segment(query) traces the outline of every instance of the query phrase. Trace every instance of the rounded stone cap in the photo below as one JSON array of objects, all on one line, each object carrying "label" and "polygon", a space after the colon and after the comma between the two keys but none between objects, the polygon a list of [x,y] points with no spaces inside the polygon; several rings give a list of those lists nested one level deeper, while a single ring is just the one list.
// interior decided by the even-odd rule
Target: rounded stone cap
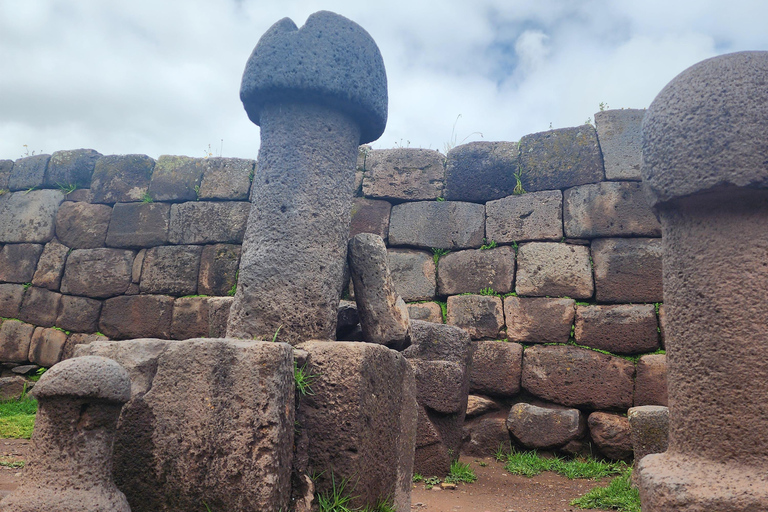
[{"label": "rounded stone cap", "polygon": [[300,30],[289,17],[278,21],[259,40],[246,65],[241,84],[240,98],[250,119],[260,126],[260,114],[264,104],[283,101],[300,101],[323,104],[341,111],[353,118],[361,128],[361,144],[371,142],[380,137],[386,127],[388,102],[386,74],[382,57],[374,40],[363,28],[345,17],[324,10],[311,15]]},{"label": "rounded stone cap", "polygon": [[113,360],[99,356],[83,356],[62,361],[44,373],[32,391],[33,396],[37,399],[59,397],[92,398],[122,403],[126,402],[130,399],[131,391],[131,384],[129,375],[126,369]]},{"label": "rounded stone cap", "polygon": [[722,187],[768,188],[768,52],[739,52],[707,59],[692,66],[673,79],[654,99],[643,120],[643,157],[642,174],[653,206],[674,199]]}]

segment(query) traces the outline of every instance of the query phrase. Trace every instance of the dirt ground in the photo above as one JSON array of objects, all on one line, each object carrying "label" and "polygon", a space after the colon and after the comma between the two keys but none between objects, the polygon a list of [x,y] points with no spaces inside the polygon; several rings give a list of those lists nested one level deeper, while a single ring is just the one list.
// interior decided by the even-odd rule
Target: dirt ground
[{"label": "dirt ground", "polygon": [[[415,484],[412,493],[411,510],[415,512],[573,512],[581,510],[569,505],[570,501],[584,494],[597,485],[606,485],[609,478],[603,481],[579,480],[570,480],[552,473],[544,473],[536,477],[529,478],[512,475],[503,470],[503,466],[492,458],[482,458],[462,457],[462,462],[469,463],[478,477],[477,482],[470,484],[457,484],[456,490],[445,490],[435,487],[426,491],[424,483]],[[0,439],[0,461],[8,462],[25,460],[28,452],[30,440]],[[0,466],[0,499],[16,488],[20,481],[21,469]]]}]

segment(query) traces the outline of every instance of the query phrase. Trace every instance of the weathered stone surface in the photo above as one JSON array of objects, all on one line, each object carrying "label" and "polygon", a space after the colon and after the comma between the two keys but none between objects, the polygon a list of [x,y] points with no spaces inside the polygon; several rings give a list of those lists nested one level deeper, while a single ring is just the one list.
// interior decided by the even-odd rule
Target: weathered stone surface
[{"label": "weathered stone surface", "polygon": [[96,298],[104,298],[119,295],[125,292],[130,284],[133,260],[135,255],[135,251],[105,248],[100,249],[82,249],[74,250],[69,254],[61,284],[61,293],[86,296]]},{"label": "weathered stone surface", "polygon": [[486,203],[486,239],[501,243],[508,243],[531,240],[546,240],[559,241],[563,238],[562,215],[562,193],[559,189],[516,195],[512,195]]},{"label": "weathered stone surface", "polygon": [[204,295],[214,295],[221,296],[228,295],[233,289],[237,281],[237,273],[241,252],[241,246],[233,244],[216,244],[205,246],[202,251],[199,274],[197,293]]},{"label": "weathered stone surface", "polygon": [[169,237],[171,204],[165,203],[145,203],[117,203],[114,207],[106,238],[106,245],[112,247],[151,247],[168,243]]},{"label": "weathered stone surface", "polygon": [[32,188],[38,188],[43,186],[46,169],[51,156],[50,154],[40,154],[21,158],[16,160],[12,169],[9,179],[9,189],[13,191],[28,190]]},{"label": "weathered stone surface", "polygon": [[0,327],[0,361],[7,362],[17,362],[21,363],[27,361],[31,337],[35,328],[35,326],[13,319],[3,321]]},{"label": "weathered stone surface", "polygon": [[74,353],[79,345],[86,345],[98,341],[107,341],[110,339],[105,336],[100,334],[72,333],[68,337],[61,354],[61,360],[69,359],[74,357]]},{"label": "weathered stone surface", "polygon": [[[468,334],[465,330],[453,326],[420,321],[412,321],[412,339],[413,343],[404,353],[406,358],[430,361],[435,360],[444,360],[459,363],[466,367],[470,366],[474,347]],[[469,376],[467,374],[467,387]]]},{"label": "weathered stone surface", "polygon": [[71,150],[57,151],[53,153],[48,164],[44,179],[44,186],[49,188],[74,186],[77,188],[89,188],[91,184],[91,179],[95,166],[96,162],[102,155],[98,152],[92,149],[79,149]]},{"label": "weathered stone surface", "polygon": [[645,455],[665,452],[668,448],[669,408],[662,406],[645,405],[633,407],[628,410],[627,417],[629,422],[635,462],[635,466]]},{"label": "weathered stone surface", "polygon": [[512,396],[519,392],[521,379],[523,348],[521,344],[498,341],[479,341],[475,343],[470,382],[470,392],[486,394],[492,396]]},{"label": "weathered stone surface", "polygon": [[595,286],[595,298],[601,302],[659,302],[663,301],[662,284],[662,241],[658,238],[612,238],[592,240],[591,251],[594,264]]},{"label": "weathered stone surface", "polygon": [[36,270],[31,281],[34,286],[46,288],[52,290],[58,290],[63,273],[65,262],[70,249],[54,240],[45,245],[38,262]]},{"label": "weathered stone surface", "polygon": [[144,259],[146,255],[147,249],[141,249],[136,255],[133,262],[131,273],[131,286],[136,285],[140,283]]},{"label": "weathered stone surface", "polygon": [[416,388],[416,396],[419,404],[441,414],[461,414],[465,412],[467,399],[466,370],[459,363],[448,361],[436,360],[430,361],[414,359],[410,361],[415,376]]},{"label": "weathered stone surface", "polygon": [[56,212],[64,198],[64,194],[57,190],[34,190],[26,192],[17,192],[0,196],[0,239],[5,243],[45,243],[51,240],[54,235]]},{"label": "weathered stone surface", "polygon": [[546,400],[571,407],[588,407],[596,409],[626,409],[631,406],[633,389],[634,365],[627,360],[581,348],[569,346],[537,346],[526,348],[523,359],[522,387],[531,393]]},{"label": "weathered stone surface", "polygon": [[93,198],[93,194],[89,187],[86,189],[77,189],[73,191],[66,194],[66,200],[73,202],[82,202],[91,203]]},{"label": "weathered stone surface", "polygon": [[464,426],[465,438],[461,448],[461,454],[476,457],[487,457],[494,456],[498,451],[500,446],[507,447],[510,445],[510,435],[506,425],[507,412],[503,411],[487,415],[467,421]]},{"label": "weathered stone surface", "polygon": [[519,147],[517,142],[500,142],[478,141],[456,146],[446,154],[445,183],[445,190],[444,197],[449,200],[467,201],[480,203],[501,198],[512,194],[517,182],[514,176],[519,172]]},{"label": "weathered stone surface", "polygon": [[25,291],[18,317],[24,321],[38,326],[51,327],[55,324],[59,311],[61,298],[61,294],[45,289],[32,286]]},{"label": "weathered stone surface", "polygon": [[637,363],[636,372],[634,406],[658,405],[661,406],[667,406],[668,402],[667,387],[667,360],[665,354],[652,354],[641,356]]},{"label": "weathered stone surface", "polygon": [[153,159],[145,155],[108,155],[97,159],[91,181],[91,190],[93,194],[93,203],[109,203],[142,201],[146,196],[155,163]]},{"label": "weathered stone surface", "polygon": [[1,401],[16,399],[20,398],[27,388],[28,382],[26,379],[20,376],[13,376],[11,377],[4,377],[0,378],[0,399]]},{"label": "weathered stone surface", "polygon": [[502,329],[504,325],[503,307],[501,298],[496,296],[468,295],[455,295],[447,298],[447,308],[446,323],[459,327],[468,331],[472,339],[481,339],[485,338],[498,339],[503,337]]},{"label": "weathered stone surface", "polygon": [[438,323],[443,323],[442,310],[439,304],[435,302],[425,302],[423,303],[417,303],[407,304],[409,318],[412,320],[417,320]]},{"label": "weathered stone surface", "polygon": [[50,367],[59,362],[63,348],[67,339],[67,335],[60,330],[51,328],[37,327],[34,331],[31,338],[28,356],[29,361],[44,367]]},{"label": "weathered stone surface", "polygon": [[38,244],[24,243],[18,244],[5,244],[0,251],[0,280],[9,283],[30,283],[33,277],[40,257],[43,251],[43,246]]},{"label": "weathered stone surface", "polygon": [[427,248],[436,248],[453,250],[481,246],[483,242],[485,226],[485,206],[480,204],[452,201],[425,201],[421,202],[404,203],[393,206],[390,219],[389,242],[392,246],[405,245]]},{"label": "weathered stone surface", "polygon": [[24,285],[20,284],[0,283],[0,318],[17,318],[23,297],[25,289]]},{"label": "weathered stone surface", "polygon": [[515,250],[510,246],[503,246],[484,250],[477,249],[452,252],[440,258],[438,264],[437,295],[451,295],[465,293],[477,293],[489,288],[497,293],[506,293],[512,291],[515,271]]},{"label": "weathered stone surface", "polygon": [[563,223],[566,237],[589,238],[619,236],[644,236],[657,237],[661,235],[661,227],[647,202],[640,183],[634,182],[604,182],[576,187],[566,190],[563,197]]},{"label": "weathered stone surface", "polygon": [[575,312],[575,303],[574,299],[534,298],[524,298],[512,296],[504,297],[504,312],[507,330],[507,338],[511,341],[530,343],[566,343],[571,333]]},{"label": "weathered stone surface", "polygon": [[0,190],[9,191],[9,180],[12,169],[14,164],[13,160],[1,159],[0,162]]},{"label": "weathered stone surface", "polygon": [[566,296],[577,299],[582,298],[590,298],[594,292],[594,288],[589,251],[587,247],[570,244],[546,242],[530,242],[519,246],[517,261],[517,276],[515,290],[519,296]]},{"label": "weathered stone surface", "polygon": [[161,155],[155,164],[148,190],[149,195],[156,201],[167,201],[174,202],[193,201],[197,200],[203,172],[203,165],[204,159],[181,156]]},{"label": "weathered stone surface", "polygon": [[[188,339],[198,337],[220,337],[222,332],[225,332],[228,307],[231,303],[231,297],[180,297],[174,303],[171,330],[171,338],[176,339]],[[223,320],[217,317],[224,313]],[[226,303],[220,303],[223,299]]]},{"label": "weathered stone surface", "polygon": [[55,324],[59,327],[69,331],[83,333],[91,333],[98,330],[98,322],[101,309],[101,301],[85,297],[62,295],[60,301],[60,309]]},{"label": "weathered stone surface", "polygon": [[350,238],[360,233],[373,233],[378,235],[386,241],[388,236],[390,215],[391,211],[391,204],[387,201],[362,198],[355,198],[351,213]]},{"label": "weathered stone surface", "polygon": [[574,338],[578,344],[584,345],[618,354],[636,354],[653,351],[659,349],[658,328],[657,321],[653,304],[629,305],[608,305],[576,306]]},{"label": "weathered stone surface", "polygon": [[541,449],[547,449],[560,447],[584,434],[586,422],[579,409],[572,409],[549,405],[536,405],[520,402],[512,406],[505,424],[513,438],[528,448]]},{"label": "weathered stone surface", "polygon": [[171,243],[176,244],[240,243],[242,242],[251,205],[247,202],[205,202],[201,201],[171,205],[169,238]]},{"label": "weathered stone surface", "polygon": [[195,245],[181,245],[179,246],[158,246],[147,250],[142,267],[140,288],[142,293],[157,294],[166,294],[179,296],[196,294],[201,258],[203,247]]},{"label": "weathered stone surface", "polygon": [[248,159],[212,157],[202,160],[203,173],[198,195],[198,200],[207,200],[211,199],[218,200],[247,201],[252,179],[256,171],[256,161]]},{"label": "weathered stone surface", "polygon": [[601,181],[604,175],[603,163],[595,129],[588,124],[577,127],[559,129],[523,136],[520,141],[520,153],[521,181],[524,189],[528,192],[543,190],[561,189]]},{"label": "weathered stone surface", "polygon": [[[57,237],[60,242],[72,249],[80,249],[104,247],[105,241],[112,216],[112,208],[106,205],[66,201],[61,204],[57,212],[55,224]],[[115,219],[116,224],[120,219]]]},{"label": "weathered stone surface", "polygon": [[357,309],[357,305],[354,301],[344,300],[340,300],[337,310],[337,336],[341,333],[347,333],[351,330],[359,327],[359,318]]},{"label": "weathered stone surface", "polygon": [[663,304],[661,304],[658,309],[658,315],[659,327],[661,342],[661,347],[666,347],[666,329],[667,321],[666,310]]},{"label": "weathered stone surface", "polygon": [[[469,418],[480,416],[489,412],[497,411],[501,408],[500,404],[494,400],[483,396],[470,394],[468,397],[466,417]],[[506,419],[507,413],[504,413],[504,419]]]},{"label": "weathered stone surface", "polygon": [[445,169],[443,165],[445,157],[435,150],[416,148],[397,148],[391,149],[373,150],[367,153],[365,164],[365,171],[362,187],[363,195],[370,198],[380,198],[411,201],[426,200],[433,200],[443,195]]},{"label": "weathered stone surface", "polygon": [[632,445],[629,421],[626,416],[614,413],[601,412],[597,411],[590,414],[588,419],[588,423],[591,439],[603,454],[610,459],[619,460],[626,460],[632,457]]},{"label": "weathered stone surface", "polygon": [[331,468],[337,483],[342,478],[349,478],[357,482],[352,505],[374,504],[382,498],[392,500],[395,510],[406,512],[409,508],[417,418],[417,410],[415,380],[409,364],[401,354],[372,343],[321,342],[304,343],[303,347],[309,354],[308,372],[317,376],[312,384],[313,394],[303,397],[299,406],[298,419],[310,440],[308,474],[321,474],[317,481],[317,491],[322,492],[331,486]]},{"label": "weathered stone surface", "polygon": [[395,288],[399,295],[406,301],[428,300],[434,298],[436,290],[436,270],[433,255],[427,252],[404,249],[388,249],[388,264]]},{"label": "weathered stone surface", "polygon": [[112,339],[124,339],[148,337],[170,338],[170,332],[174,299],[173,297],[159,295],[136,295],[116,297],[106,300],[103,304],[98,329]]},{"label": "weathered stone surface", "polygon": [[405,303],[396,291],[389,271],[386,245],[378,235],[367,233],[361,233],[349,240],[348,258],[351,276],[355,289],[355,298],[358,308],[358,314],[365,341],[380,344],[401,351],[410,346],[410,321]]},{"label": "weathered stone surface", "polygon": [[642,138],[641,123],[646,111],[642,109],[622,109],[620,110],[608,110],[595,113],[595,123],[600,147],[603,157],[606,179],[611,180],[641,180],[641,162]]},{"label": "weathered stone surface", "polygon": [[233,297],[209,297],[208,303],[209,337],[225,337],[230,308],[233,302]]}]

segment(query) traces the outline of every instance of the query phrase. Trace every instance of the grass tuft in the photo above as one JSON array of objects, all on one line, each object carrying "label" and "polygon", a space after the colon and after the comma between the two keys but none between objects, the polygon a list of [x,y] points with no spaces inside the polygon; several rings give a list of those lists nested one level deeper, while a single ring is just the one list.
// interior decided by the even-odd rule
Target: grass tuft
[{"label": "grass tuft", "polygon": [[472,483],[476,481],[477,477],[475,473],[467,463],[463,463],[457,460],[454,460],[451,465],[449,475],[445,478],[445,482],[454,483],[460,482],[467,483]]},{"label": "grass tuft", "polygon": [[522,451],[512,450],[509,454],[502,455],[505,469],[511,473],[529,477],[535,476],[545,471],[551,471],[572,479],[595,479],[618,474],[627,469],[625,462],[606,462],[597,460],[591,457],[587,458],[567,459],[561,457],[543,458],[535,451]]},{"label": "grass tuft", "polygon": [[572,501],[570,505],[585,509],[611,509],[623,512],[641,512],[641,507],[639,493],[637,489],[632,488],[630,484],[632,469],[628,468],[619,476],[613,479],[607,487],[598,487],[583,496]]},{"label": "grass tuft", "polygon": [[9,400],[0,402],[0,438],[20,438],[27,439],[31,438],[37,410],[37,401],[26,396],[17,400]]}]

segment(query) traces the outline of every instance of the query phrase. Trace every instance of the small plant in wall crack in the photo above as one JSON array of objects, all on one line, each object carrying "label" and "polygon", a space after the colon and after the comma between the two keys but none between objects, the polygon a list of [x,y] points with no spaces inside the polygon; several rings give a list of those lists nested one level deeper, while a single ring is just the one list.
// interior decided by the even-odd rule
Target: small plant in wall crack
[{"label": "small plant in wall crack", "polygon": [[489,243],[486,238],[483,238],[483,244],[480,248],[480,250],[486,250],[495,248],[498,244],[493,240],[492,239]]},{"label": "small plant in wall crack", "polygon": [[61,191],[66,195],[68,195],[76,190],[77,186],[77,184],[71,183],[61,183],[57,182],[56,184]]},{"label": "small plant in wall crack", "polygon": [[228,290],[227,295],[230,296],[234,296],[236,292],[239,274],[239,270],[235,272],[234,282],[231,288]]},{"label": "small plant in wall crack", "polygon": [[312,389],[312,384],[317,376],[314,374],[310,374],[307,368],[308,362],[299,367],[295,360],[294,363],[294,377],[296,388],[300,396],[314,395],[314,391]]},{"label": "small plant in wall crack", "polygon": [[141,198],[142,203],[146,204],[153,203],[153,199],[149,193],[150,192],[145,192],[142,196],[142,200]]},{"label": "small plant in wall crack", "polygon": [[431,250],[433,254],[433,260],[435,264],[436,265],[437,265],[440,258],[450,253],[450,250],[446,249],[438,248],[431,248]]}]

